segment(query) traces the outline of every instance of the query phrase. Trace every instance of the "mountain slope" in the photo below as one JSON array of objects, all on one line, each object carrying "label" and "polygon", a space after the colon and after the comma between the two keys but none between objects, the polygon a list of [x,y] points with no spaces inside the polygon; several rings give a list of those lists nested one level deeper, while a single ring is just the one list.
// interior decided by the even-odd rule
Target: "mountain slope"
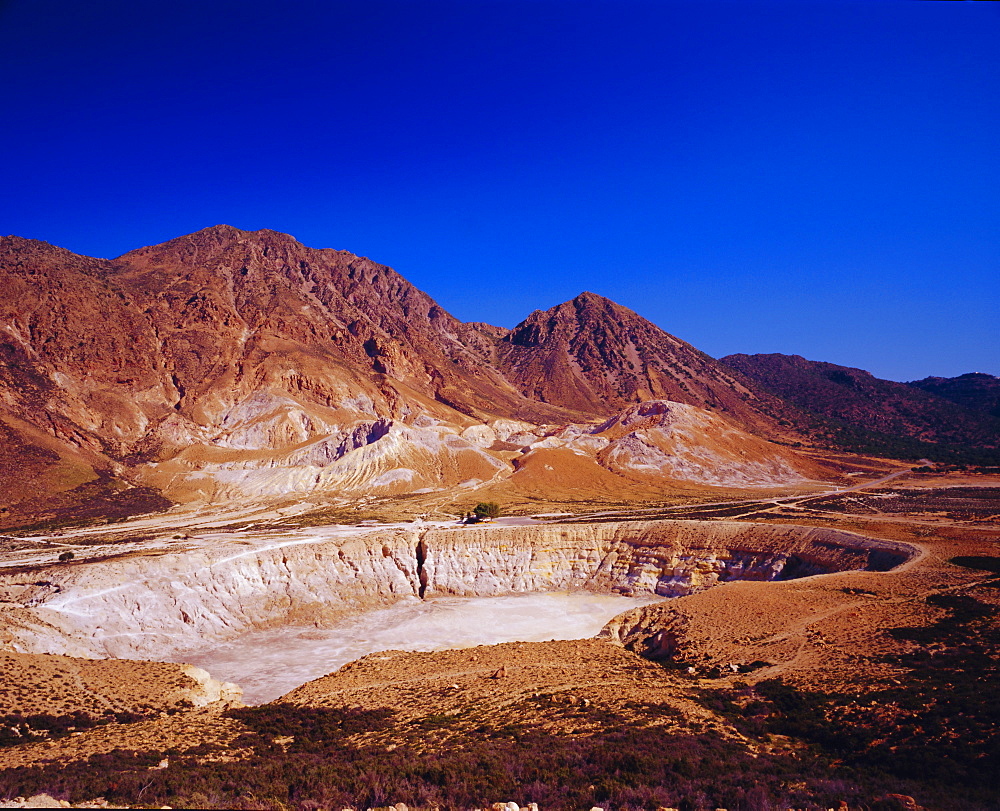
[{"label": "mountain slope", "polygon": [[[151,487],[175,501],[276,499],[312,492],[352,500],[364,495],[473,491],[510,479],[556,450],[560,465],[539,464],[571,478],[576,461],[585,460],[590,479],[613,492],[664,493],[678,482],[759,487],[797,482],[815,473],[811,463],[754,436],[780,437],[783,402],[756,391],[754,384],[625,308],[589,292],[546,312],[535,312],[514,330],[458,321],[392,269],[344,251],[308,249],[286,234],[218,226],[106,260],[81,257],[44,243],[12,237],[0,241],[0,396],[0,473],[6,505],[31,505],[36,514],[55,495],[67,510],[94,498],[121,511],[156,502]],[[609,436],[600,425],[641,404],[650,404],[649,420],[619,436]]]},{"label": "mountain slope", "polygon": [[110,262],[82,257],[44,243],[9,237],[0,240],[0,334],[0,380],[7,405],[29,419],[45,410],[52,434],[100,452],[120,453],[130,438],[142,433],[150,420],[168,414],[172,388],[158,365],[159,347],[149,319],[133,301],[105,278]]},{"label": "mountain slope", "polygon": [[984,373],[968,373],[952,378],[930,377],[908,383],[908,385],[953,402],[970,410],[984,413],[1000,418],[1000,378]]},{"label": "mountain slope", "polygon": [[263,389],[335,409],[343,403],[374,418],[402,416],[408,399],[421,399],[430,410],[510,417],[565,419],[567,414],[523,398],[486,360],[494,340],[482,326],[461,324],[391,269],[341,251],[314,251],[275,231],[246,232],[219,226],[162,244],[132,252],[112,262],[78,256],[46,244],[14,237],[0,241],[0,281],[7,296],[0,303],[1,382],[10,404],[29,417],[44,408],[55,422],[68,421],[63,433],[119,458],[148,451],[150,428],[164,424],[161,441],[189,439],[227,409]]},{"label": "mountain slope", "polygon": [[[566,419],[566,413],[526,400],[485,360],[479,345],[492,346],[487,329],[460,324],[392,270],[341,251],[312,251],[285,235],[219,226],[109,261],[77,256],[48,244],[12,237],[0,242],[0,378],[0,417],[3,421],[4,499],[24,501],[42,481],[41,494],[115,477],[164,489],[174,499],[260,495],[382,482],[387,488],[437,486],[494,476],[503,463],[457,434],[484,419],[515,416]],[[68,464],[73,473],[56,474]]]},{"label": "mountain slope", "polygon": [[632,311],[594,293],[586,293],[546,311],[536,311],[504,337],[498,347],[498,366],[523,394],[546,403],[594,415],[606,415],[639,402],[666,399],[720,412],[736,423],[771,436],[777,433],[775,417],[783,406],[773,398],[755,391],[752,384],[685,342],[669,334]]},{"label": "mountain slope", "polygon": [[173,373],[191,398],[205,393],[217,377],[232,370],[236,377],[225,385],[235,385],[254,368],[262,353],[293,352],[292,346],[366,373],[385,376],[384,398],[395,401],[393,381],[400,381],[424,395],[472,414],[490,413],[538,419],[555,413],[521,397],[490,365],[479,347],[481,332],[458,321],[392,269],[344,251],[309,249],[286,235],[271,231],[243,232],[228,226],[218,226],[159,245],[131,252],[116,260],[111,278],[148,312],[173,359]]},{"label": "mountain slope", "polygon": [[[863,370],[781,354],[754,355],[734,354],[720,360],[753,380],[761,386],[807,412],[867,434],[895,440],[907,438],[918,442],[975,448],[997,448],[1000,444],[1000,420],[972,410],[908,384],[882,380]],[[932,452],[933,448],[922,448],[913,444],[913,453]]]}]

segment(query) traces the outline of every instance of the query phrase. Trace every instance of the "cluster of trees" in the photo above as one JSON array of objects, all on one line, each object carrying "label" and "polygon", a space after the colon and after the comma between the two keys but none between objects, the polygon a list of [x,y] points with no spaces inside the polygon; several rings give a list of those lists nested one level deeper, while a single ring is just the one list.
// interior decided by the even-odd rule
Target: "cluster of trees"
[{"label": "cluster of trees", "polygon": [[499,517],[502,513],[501,507],[496,502],[481,502],[475,506],[472,512],[465,514],[462,519],[463,523],[470,524],[493,519]]}]

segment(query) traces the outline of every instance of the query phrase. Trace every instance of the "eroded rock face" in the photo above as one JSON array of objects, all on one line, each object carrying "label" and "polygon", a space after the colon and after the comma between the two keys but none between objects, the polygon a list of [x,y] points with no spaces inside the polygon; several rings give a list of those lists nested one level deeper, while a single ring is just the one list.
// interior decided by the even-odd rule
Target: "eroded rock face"
[{"label": "eroded rock face", "polygon": [[[9,236],[0,242],[0,400],[0,451],[20,463],[0,472],[0,508],[22,502],[43,482],[52,495],[103,473],[123,482],[154,488],[174,503],[240,501],[313,491],[388,494],[474,486],[518,474],[517,455],[563,446],[603,467],[617,491],[681,481],[720,486],[779,486],[822,475],[809,460],[758,437],[779,437],[780,403],[711,359],[632,312],[592,293],[531,317],[513,331],[458,321],[392,269],[344,251],[310,249],[285,234],[218,226],[108,260],[81,257],[44,243]],[[665,405],[638,413],[627,409],[651,400]]]},{"label": "eroded rock face", "polygon": [[197,707],[204,706],[218,702],[233,703],[241,702],[242,690],[238,685],[231,682],[224,682],[214,679],[207,671],[192,665],[181,665],[181,671],[195,682],[197,686],[189,691],[189,699],[193,705]]},{"label": "eroded rock face", "polygon": [[406,528],[345,535],[343,530],[317,528],[279,537],[258,535],[168,554],[127,557],[5,576],[0,582],[0,599],[6,602],[4,638],[9,649],[27,652],[162,659],[171,652],[237,636],[249,630],[285,624],[329,625],[349,613],[358,613],[406,598],[431,598],[445,595],[482,596],[579,588],[630,595],[681,596],[731,580],[773,580],[850,569],[886,570],[909,558],[910,547],[828,529],[757,524],[658,521],[531,527]]},{"label": "eroded rock face", "polygon": [[658,606],[646,606],[621,613],[604,626],[598,637],[621,645],[646,658],[656,661],[668,661],[673,658],[683,644],[684,635],[688,622],[687,618],[672,611],[664,611]]},{"label": "eroded rock face", "polygon": [[540,527],[472,527],[428,532],[424,537],[427,558],[423,566],[426,597],[438,594],[480,596],[513,592],[581,588],[635,595],[681,596],[730,580],[772,580],[853,569],[887,570],[909,557],[909,547],[829,529],[733,522],[652,521]]},{"label": "eroded rock face", "polygon": [[[157,658],[164,650],[190,647],[209,640],[231,638],[253,628],[263,628],[285,623],[329,624],[345,614],[388,604],[416,592],[417,572],[415,535],[401,530],[346,538],[317,532],[291,539],[254,540],[243,544],[224,543],[156,556],[125,557],[45,572],[45,579],[20,575],[7,578],[4,587],[11,600],[32,608],[32,620],[14,633],[26,651],[121,657]],[[38,587],[32,581],[49,583]]]}]

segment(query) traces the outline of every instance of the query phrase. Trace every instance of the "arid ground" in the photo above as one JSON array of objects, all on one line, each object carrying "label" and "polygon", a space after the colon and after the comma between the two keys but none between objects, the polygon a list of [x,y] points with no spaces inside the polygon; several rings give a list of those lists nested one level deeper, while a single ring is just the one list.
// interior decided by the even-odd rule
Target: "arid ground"
[{"label": "arid ground", "polygon": [[[766,582],[736,579],[619,615],[595,639],[482,646],[451,651],[371,653],[264,706],[241,708],[230,693],[203,686],[179,665],[6,652],[1,707],[0,791],[11,797],[44,793],[78,802],[103,798],[111,804],[257,807],[485,807],[500,801],[551,808],[782,808],[861,807],[992,808],[1000,801],[991,777],[997,770],[995,690],[998,658],[1000,478],[958,473],[914,473],[899,467],[854,477],[857,484],[838,493],[716,499],[713,505],[605,507],[537,521],[538,528],[627,521],[694,519],[711,526],[741,521],[828,528],[912,546],[913,556],[890,571],[844,571]],[[290,510],[252,516],[183,517],[167,514],[96,528],[11,534],[4,543],[19,562],[9,577],[82,564],[49,560],[59,549],[103,557],[163,555],[171,543],[211,544],[221,534],[282,522],[312,526],[324,518]],[[399,501],[369,504],[369,527],[399,511]]]}]

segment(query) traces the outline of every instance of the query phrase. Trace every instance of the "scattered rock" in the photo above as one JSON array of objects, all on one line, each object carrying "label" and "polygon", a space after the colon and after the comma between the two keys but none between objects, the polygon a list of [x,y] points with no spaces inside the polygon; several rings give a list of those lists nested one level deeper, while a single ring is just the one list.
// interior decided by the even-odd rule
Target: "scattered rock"
[{"label": "scattered rock", "polygon": [[918,805],[915,799],[911,796],[893,793],[888,793],[882,798],[880,807],[888,811],[922,811],[922,807]]}]

